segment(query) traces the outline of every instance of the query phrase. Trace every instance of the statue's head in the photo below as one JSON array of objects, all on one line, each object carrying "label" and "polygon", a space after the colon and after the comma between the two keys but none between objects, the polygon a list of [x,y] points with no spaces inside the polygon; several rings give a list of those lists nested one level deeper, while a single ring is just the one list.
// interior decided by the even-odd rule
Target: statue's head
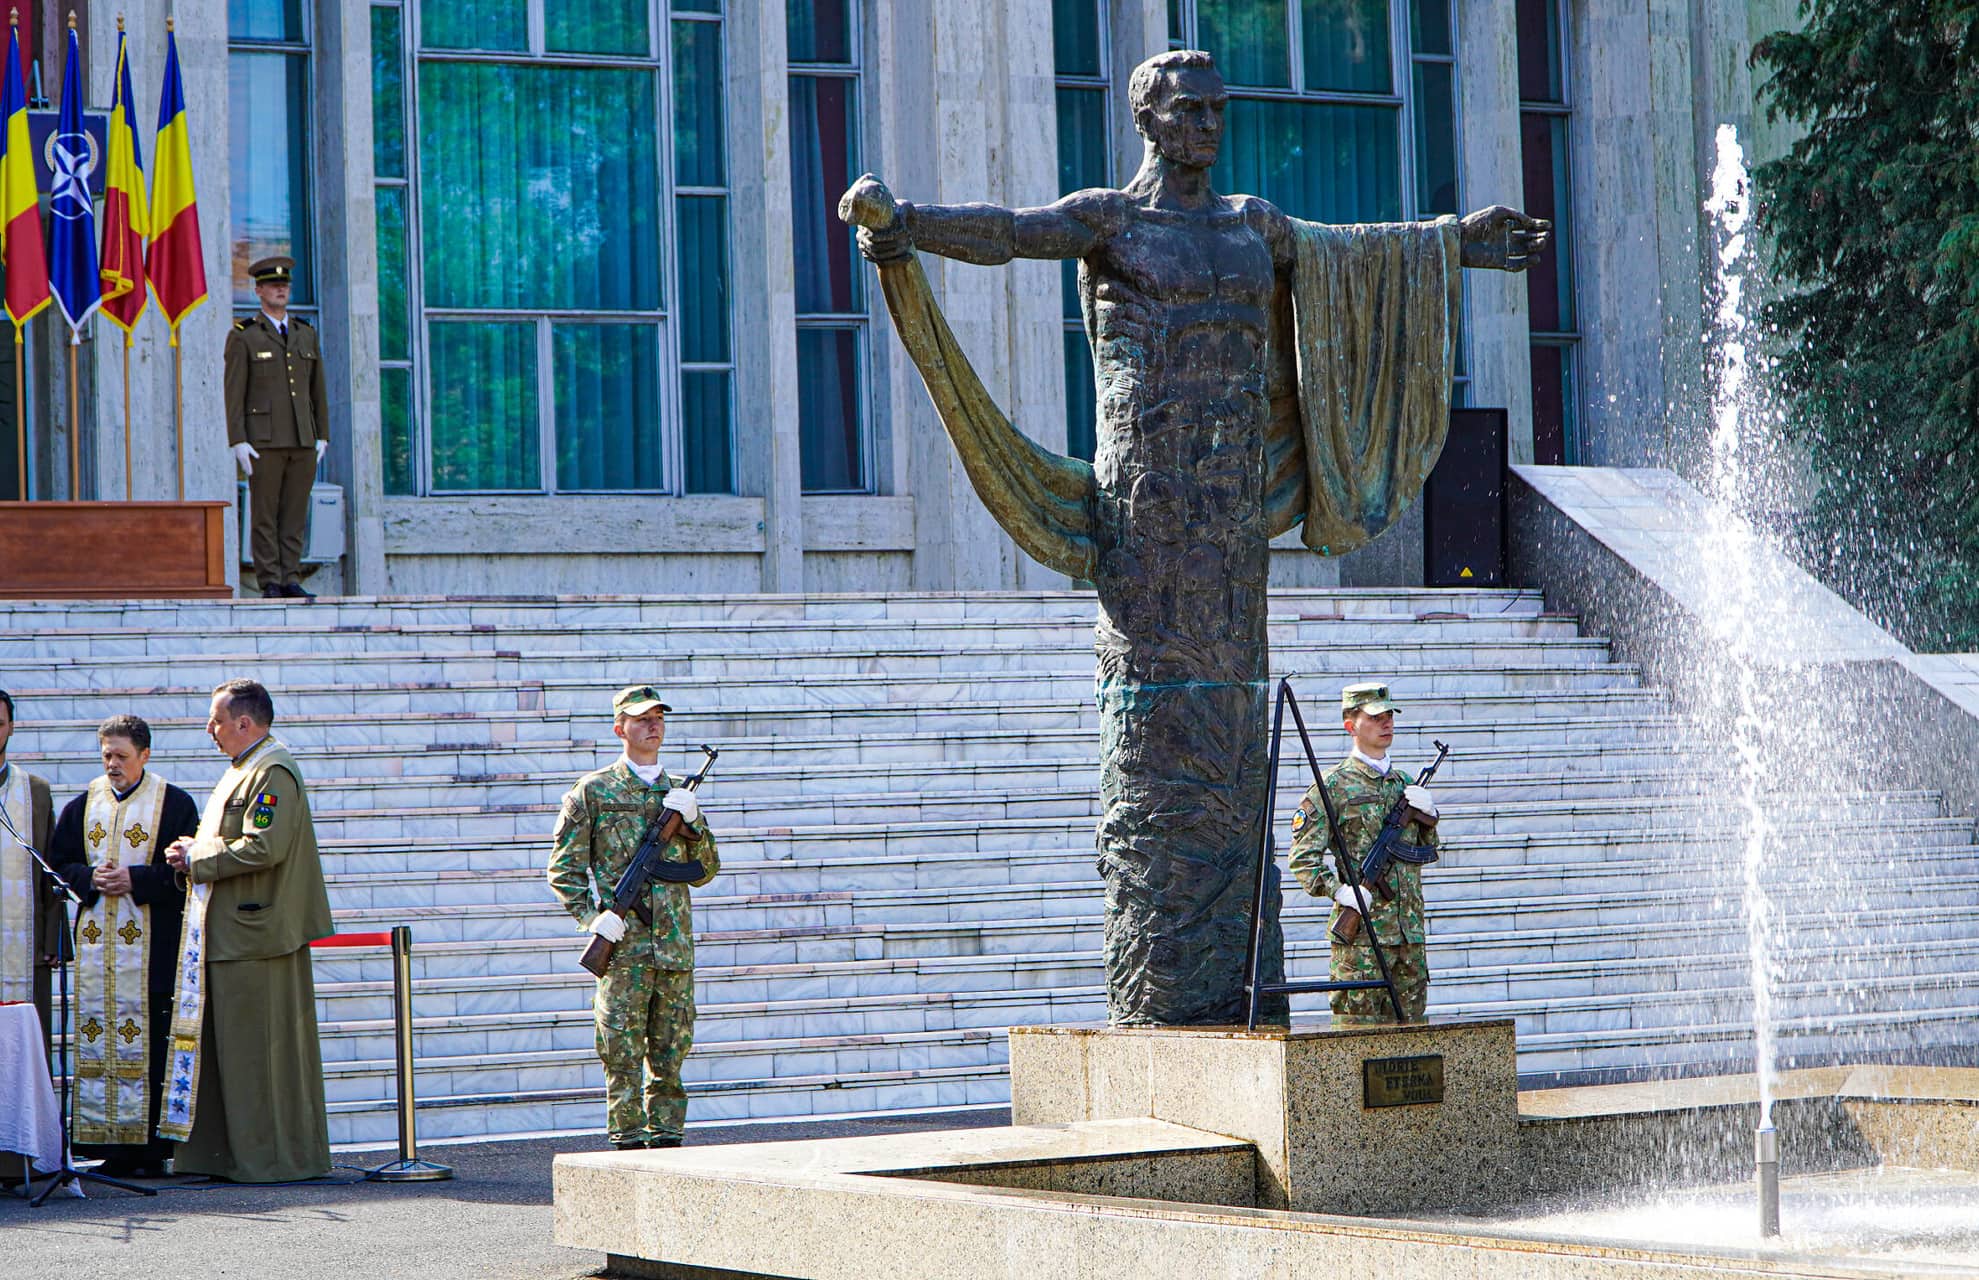
[{"label": "statue's head", "polygon": [[1223,113],[1229,96],[1211,55],[1201,50],[1173,50],[1151,57],[1137,66],[1130,77],[1127,96],[1136,128],[1162,158],[1174,164],[1207,169],[1216,162],[1223,130]]}]

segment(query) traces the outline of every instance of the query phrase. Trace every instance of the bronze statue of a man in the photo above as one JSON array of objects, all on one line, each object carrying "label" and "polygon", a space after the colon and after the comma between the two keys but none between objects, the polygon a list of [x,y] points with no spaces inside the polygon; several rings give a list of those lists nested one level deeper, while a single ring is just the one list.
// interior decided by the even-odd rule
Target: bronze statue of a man
[{"label": "bronze statue of a man", "polygon": [[[839,209],[880,271],[891,314],[981,497],[1021,547],[1048,566],[1095,583],[1104,812],[1096,841],[1106,887],[1105,954],[1111,1020],[1126,1024],[1204,1025],[1242,1021],[1252,879],[1266,789],[1267,541],[1303,521],[1306,544],[1328,555],[1352,550],[1387,528],[1419,491],[1446,432],[1458,265],[1519,270],[1547,241],[1548,225],[1501,207],[1427,223],[1334,227],[1296,221],[1260,197],[1218,195],[1210,185],[1228,93],[1208,53],[1176,50],[1144,61],[1131,76],[1129,98],[1146,157],[1124,189],[1084,189],[1041,209],[899,204],[870,176],[849,191]],[[941,318],[912,249],[990,266],[1018,257],[1079,260],[1080,293],[1097,376],[1097,455],[1091,467],[1035,446],[996,411]],[[1283,965],[1276,876],[1268,889],[1263,982],[1279,981]]]}]

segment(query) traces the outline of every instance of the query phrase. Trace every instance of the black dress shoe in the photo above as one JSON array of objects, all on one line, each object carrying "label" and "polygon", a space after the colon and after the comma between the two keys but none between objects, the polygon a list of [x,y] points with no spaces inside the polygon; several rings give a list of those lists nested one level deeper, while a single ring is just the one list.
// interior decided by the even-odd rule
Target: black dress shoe
[{"label": "black dress shoe", "polygon": [[282,589],[284,595],[289,598],[300,599],[312,599],[316,598],[314,594],[305,590],[299,583],[291,583],[285,585]]},{"label": "black dress shoe", "polygon": [[265,599],[278,599],[286,597],[286,590],[278,585],[268,585],[261,588],[261,597]]}]

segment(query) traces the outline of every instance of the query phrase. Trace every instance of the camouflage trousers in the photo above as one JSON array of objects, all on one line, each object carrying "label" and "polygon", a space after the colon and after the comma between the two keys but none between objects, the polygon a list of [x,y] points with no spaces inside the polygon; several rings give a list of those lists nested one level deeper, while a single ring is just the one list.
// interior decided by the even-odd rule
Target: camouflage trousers
[{"label": "camouflage trousers", "polygon": [[692,1045],[695,1012],[692,970],[671,970],[622,961],[613,964],[597,983],[594,1004],[597,1052],[606,1072],[608,1138],[614,1142],[646,1141],[661,1136],[681,1136],[688,1105],[681,1080],[681,1062]]},{"label": "camouflage trousers", "polygon": [[[1404,943],[1383,948],[1404,1014],[1409,1021],[1421,1020],[1425,1009],[1429,976],[1424,943]],[[1335,1016],[1392,1022],[1394,1014],[1384,988],[1331,992],[1331,1007]],[[1373,947],[1365,945],[1341,946],[1331,946],[1330,974],[1333,981],[1380,981],[1381,975]]]}]

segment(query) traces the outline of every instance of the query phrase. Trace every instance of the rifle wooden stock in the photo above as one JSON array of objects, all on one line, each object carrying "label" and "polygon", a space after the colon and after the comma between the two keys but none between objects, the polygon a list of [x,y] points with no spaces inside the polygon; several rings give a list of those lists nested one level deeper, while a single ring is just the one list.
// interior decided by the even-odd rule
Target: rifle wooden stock
[{"label": "rifle wooden stock", "polygon": [[1339,905],[1338,913],[1331,935],[1333,941],[1341,945],[1352,945],[1357,939],[1363,926],[1363,917],[1359,911]]},{"label": "rifle wooden stock", "polygon": [[599,935],[593,934],[590,942],[580,958],[580,964],[597,978],[603,978],[608,970],[616,945]]}]

